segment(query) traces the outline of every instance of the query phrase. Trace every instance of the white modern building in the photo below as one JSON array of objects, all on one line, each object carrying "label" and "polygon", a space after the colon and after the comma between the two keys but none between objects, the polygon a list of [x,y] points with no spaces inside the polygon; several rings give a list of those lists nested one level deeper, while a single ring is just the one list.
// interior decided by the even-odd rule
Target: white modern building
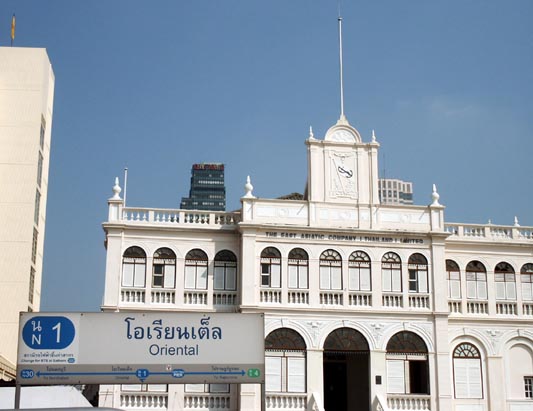
[{"label": "white modern building", "polygon": [[413,198],[413,183],[397,179],[383,178],[379,178],[378,183],[380,200],[381,204],[404,204],[411,205],[414,203]]},{"label": "white modern building", "polygon": [[[445,222],[445,209],[434,186],[429,206],[380,204],[378,181],[378,143],[373,136],[366,142],[343,116],[320,140],[312,135],[305,141],[308,159],[308,179],[304,200],[256,198],[248,179],[240,210],[234,213],[125,207],[116,181],[105,227],[107,253],[103,311],[230,312],[265,313],[266,409],[271,410],[346,410],[519,411],[533,410],[533,227],[482,225]],[[100,405],[127,409],[214,410],[260,410],[261,389],[256,385],[153,385],[145,384],[100,387]]]},{"label": "white modern building", "polygon": [[54,75],[45,49],[34,48],[0,47],[0,288],[2,299],[0,306],[0,379],[13,379],[15,374],[18,333],[19,311],[39,311],[46,212],[54,88]]}]

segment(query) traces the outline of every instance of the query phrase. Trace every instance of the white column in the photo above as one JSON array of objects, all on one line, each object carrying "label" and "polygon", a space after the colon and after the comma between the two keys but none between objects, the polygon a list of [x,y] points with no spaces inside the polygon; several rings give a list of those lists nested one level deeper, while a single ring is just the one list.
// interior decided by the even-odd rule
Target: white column
[{"label": "white column", "polygon": [[504,371],[503,358],[499,356],[497,357],[487,357],[486,361],[487,369],[486,383],[487,385],[484,389],[485,396],[488,400],[488,411],[492,411],[505,410],[505,390],[501,388],[504,380]]},{"label": "white column", "polygon": [[240,407],[237,409],[240,411],[261,411],[261,384],[240,384]]},{"label": "white column", "polygon": [[240,289],[242,305],[245,306],[254,306],[258,305],[259,299],[259,264],[257,259],[255,246],[256,238],[255,232],[247,232],[242,234],[241,258],[240,281]]},{"label": "white column", "polygon": [[[380,350],[370,351],[370,397],[371,404],[374,404],[377,396],[380,396],[385,402],[387,397],[387,386],[386,363],[386,351]],[[376,384],[377,377],[381,377],[381,384]]]},{"label": "white column", "polygon": [[307,359],[306,357],[307,364],[306,378],[307,386],[307,391],[309,395],[315,393],[319,394],[322,401],[324,397],[323,390],[323,349],[307,349]]}]

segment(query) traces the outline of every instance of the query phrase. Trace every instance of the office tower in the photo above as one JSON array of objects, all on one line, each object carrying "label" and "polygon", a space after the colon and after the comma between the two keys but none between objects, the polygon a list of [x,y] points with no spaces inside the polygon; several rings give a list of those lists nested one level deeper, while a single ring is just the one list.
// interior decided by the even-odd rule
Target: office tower
[{"label": "office tower", "polygon": [[378,180],[379,190],[379,195],[381,204],[401,204],[408,205],[413,204],[413,182],[407,182],[397,179],[390,179],[382,178]]},{"label": "office tower", "polygon": [[45,49],[35,48],[0,47],[0,287],[2,298],[0,306],[0,378],[11,379],[15,374],[19,311],[39,311],[46,217],[47,193],[54,91],[54,73]]},{"label": "office tower", "polygon": [[224,164],[216,163],[200,163],[198,164],[193,164],[191,171],[191,179],[189,197],[183,197],[181,203],[181,209],[198,210],[224,211],[226,206],[226,196],[224,180]]}]

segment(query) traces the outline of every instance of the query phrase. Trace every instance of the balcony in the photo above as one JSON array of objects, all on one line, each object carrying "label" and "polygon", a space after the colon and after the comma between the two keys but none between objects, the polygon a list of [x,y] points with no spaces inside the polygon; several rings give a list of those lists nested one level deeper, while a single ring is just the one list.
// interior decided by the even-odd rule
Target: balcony
[{"label": "balcony", "polygon": [[230,394],[196,394],[186,393],[184,399],[184,410],[209,411],[227,411],[231,409],[231,398]]},{"label": "balcony", "polygon": [[153,410],[167,409],[168,403],[168,393],[152,393],[140,392],[138,393],[121,393],[120,398],[120,404],[121,408],[128,409],[155,409]]},{"label": "balcony", "polygon": [[302,394],[288,393],[266,393],[266,408],[270,410],[287,411],[306,411],[307,394],[303,393]]},{"label": "balcony", "polygon": [[430,411],[431,398],[430,395],[412,394],[387,394],[387,406],[390,411],[396,410],[417,411]]},{"label": "balcony", "polygon": [[499,226],[491,224],[482,225],[445,223],[444,226],[444,231],[451,235],[447,238],[450,240],[487,241],[516,241],[533,243],[533,227],[507,226]]}]

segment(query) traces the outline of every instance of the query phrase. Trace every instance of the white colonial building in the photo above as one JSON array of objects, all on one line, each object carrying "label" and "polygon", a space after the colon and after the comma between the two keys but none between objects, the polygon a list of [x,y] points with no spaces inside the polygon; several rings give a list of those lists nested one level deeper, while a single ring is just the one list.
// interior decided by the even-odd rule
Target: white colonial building
[{"label": "white colonial building", "polygon": [[[446,223],[435,186],[429,206],[399,205],[380,205],[378,188],[378,141],[363,142],[359,133],[342,117],[320,140],[311,133],[306,142],[308,157],[308,182],[303,200],[255,198],[248,179],[240,211],[231,213],[124,207],[117,181],[105,225],[107,257],[103,311],[180,311],[265,313],[266,406],[268,410],[308,410],[347,411],[366,410],[522,411],[533,410],[533,227]],[[260,410],[261,389],[256,385],[140,385],[101,386],[100,405],[125,409],[218,410]]]}]

